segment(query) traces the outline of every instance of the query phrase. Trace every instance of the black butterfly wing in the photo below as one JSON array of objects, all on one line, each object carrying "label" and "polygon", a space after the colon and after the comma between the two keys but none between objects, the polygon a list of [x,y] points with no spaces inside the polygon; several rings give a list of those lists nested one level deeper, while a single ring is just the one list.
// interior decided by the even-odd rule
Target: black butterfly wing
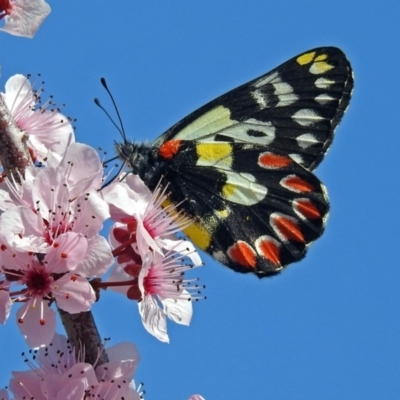
[{"label": "black butterfly wing", "polygon": [[262,146],[243,143],[211,142],[181,142],[180,146],[166,165],[164,182],[168,182],[171,201],[179,206],[194,222],[185,232],[193,242],[222,263],[235,270],[243,273],[252,272],[261,277],[273,275],[277,273],[288,264],[303,258],[309,245],[322,234],[329,207],[325,188],[313,174],[298,164],[286,154],[273,152]]},{"label": "black butterfly wing", "polygon": [[308,51],[293,58],[266,74],[243,85],[219,97],[195,111],[169,129],[154,142],[154,147],[159,148],[163,143],[172,139],[190,141],[222,141],[255,144],[267,147],[272,151],[282,152],[289,155],[305,168],[312,170],[319,164],[332,142],[334,130],[340,121],[348,105],[353,87],[353,80],[351,67],[343,52],[336,47],[322,47]]}]

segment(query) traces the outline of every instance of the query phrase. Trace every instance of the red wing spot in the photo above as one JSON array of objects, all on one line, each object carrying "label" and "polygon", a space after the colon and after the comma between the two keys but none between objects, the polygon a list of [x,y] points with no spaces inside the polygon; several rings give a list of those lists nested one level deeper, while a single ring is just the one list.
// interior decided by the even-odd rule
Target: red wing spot
[{"label": "red wing spot", "polygon": [[295,206],[299,213],[301,213],[305,218],[310,219],[317,219],[321,218],[321,214],[317,208],[310,200],[306,199],[301,199],[303,200],[296,200],[295,202]]},{"label": "red wing spot", "polygon": [[293,175],[286,178],[283,182],[284,186],[285,186],[297,192],[311,192],[315,189],[313,185],[308,182],[305,181],[297,176]]},{"label": "red wing spot", "polygon": [[263,238],[259,238],[262,239],[257,241],[257,248],[259,252],[260,253],[267,259],[274,264],[279,266],[281,265],[280,258],[280,249],[278,244],[274,241],[271,239]]},{"label": "red wing spot", "polygon": [[162,158],[167,159],[172,159],[178,152],[181,145],[181,141],[179,140],[171,140],[166,142],[161,146],[159,150],[159,154]]},{"label": "red wing spot", "polygon": [[250,245],[243,241],[238,241],[229,248],[227,253],[232,260],[236,262],[242,266],[250,268],[256,268],[256,253]]},{"label": "red wing spot", "polygon": [[272,169],[277,169],[284,168],[290,165],[292,162],[291,158],[285,156],[279,155],[270,152],[260,153],[258,160],[260,166],[265,168]]},{"label": "red wing spot", "polygon": [[297,224],[293,221],[287,218],[280,216],[275,216],[274,218],[274,222],[276,227],[279,231],[282,236],[288,240],[290,240],[300,242],[305,242],[304,237],[302,233]]}]

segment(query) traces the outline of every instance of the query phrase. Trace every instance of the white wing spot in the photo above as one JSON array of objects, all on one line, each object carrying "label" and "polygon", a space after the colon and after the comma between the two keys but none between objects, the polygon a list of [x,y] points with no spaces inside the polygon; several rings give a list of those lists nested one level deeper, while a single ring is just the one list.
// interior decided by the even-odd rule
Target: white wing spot
[{"label": "white wing spot", "polygon": [[317,122],[323,120],[323,118],[317,114],[314,110],[310,109],[299,109],[294,115],[293,113],[292,119],[293,119],[299,124],[303,126],[308,126],[312,125]]},{"label": "white wing spot", "polygon": [[275,95],[278,97],[279,101],[276,107],[287,106],[291,104],[292,104],[298,100],[298,96],[294,93],[293,92],[293,88],[287,83],[283,82],[279,79],[278,83],[273,83],[273,84],[275,91]]},{"label": "white wing spot", "polygon": [[228,259],[225,253],[220,250],[216,251],[214,251],[211,256],[223,264],[227,264],[228,263]]},{"label": "white wing spot", "polygon": [[287,106],[294,103],[298,100],[298,96],[294,93],[291,85],[287,83],[282,81],[278,73],[274,73],[264,78],[259,80],[252,85],[257,89],[251,92],[254,99],[262,108],[266,108],[271,100],[268,97],[260,88],[267,85],[272,85],[274,90],[274,94],[278,99],[277,107]]},{"label": "white wing spot", "polygon": [[[240,123],[222,130],[217,133],[232,139],[236,142],[251,143],[263,145],[269,145],[275,138],[275,127],[269,122],[260,121],[252,118]],[[251,131],[257,133],[252,135]]]},{"label": "white wing spot", "polygon": [[229,201],[239,204],[249,206],[256,204],[263,200],[267,196],[268,190],[266,187],[256,183],[254,177],[250,174],[244,173],[240,174],[235,172],[231,172],[225,171],[227,179],[225,184],[222,189],[222,196]]},{"label": "white wing spot", "polygon": [[254,99],[261,107],[262,108],[266,108],[268,103],[266,94],[263,93],[259,90],[254,90],[256,91],[252,91],[251,93]]},{"label": "white wing spot", "polygon": [[315,82],[315,86],[318,88],[323,89],[327,89],[336,82],[322,77],[320,78],[318,78]]},{"label": "white wing spot", "polygon": [[309,133],[308,133],[300,135],[296,138],[298,146],[304,149],[305,149],[314,145],[319,142],[315,137],[315,136]]},{"label": "white wing spot", "polygon": [[327,94],[319,94],[315,99],[316,101],[322,105],[323,105],[331,101],[335,100],[335,99]]},{"label": "white wing spot", "polygon": [[309,68],[310,73],[317,75],[318,74],[322,74],[327,72],[334,68],[335,67],[331,65],[324,61],[316,61],[311,65],[310,70]]},{"label": "white wing spot", "polygon": [[302,156],[300,154],[294,153],[292,153],[288,155],[291,157],[292,161],[293,160],[298,164],[302,165],[304,161]]},{"label": "white wing spot", "polygon": [[[279,75],[277,72],[273,72],[275,73],[269,74],[265,77],[260,79],[253,84],[254,87],[258,88],[270,83],[280,76]],[[280,79],[279,80],[280,82]]]}]

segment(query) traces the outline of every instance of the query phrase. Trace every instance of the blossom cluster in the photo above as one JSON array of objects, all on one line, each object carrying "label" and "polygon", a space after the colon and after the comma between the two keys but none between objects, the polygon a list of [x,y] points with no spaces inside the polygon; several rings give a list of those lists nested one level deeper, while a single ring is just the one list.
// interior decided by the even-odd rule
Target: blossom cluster
[{"label": "blossom cluster", "polygon": [[[137,302],[145,328],[161,341],[168,342],[166,327],[166,316],[180,324],[189,325],[192,314],[192,295],[197,295],[198,287],[197,282],[183,278],[185,270],[201,265],[201,259],[191,243],[176,238],[175,234],[191,222],[170,206],[160,207],[168,199],[165,190],[157,189],[152,193],[137,176],[131,174],[104,187],[103,165],[97,152],[86,144],[76,143],[70,121],[56,109],[51,111],[47,104],[39,107],[36,103],[42,92],[33,91],[28,79],[16,74],[6,84],[6,90],[0,97],[8,112],[6,118],[19,128],[10,141],[20,142],[24,136],[33,162],[15,175],[5,171],[0,186],[0,265],[1,269],[0,290],[0,322],[5,323],[12,307],[16,303],[22,304],[17,313],[18,327],[32,348],[50,344],[55,331],[55,313],[50,306],[54,301],[60,309],[72,314],[88,311],[96,300],[95,290],[111,287]],[[110,244],[100,233],[107,218],[115,221],[110,231]],[[114,262],[116,256],[116,262],[107,283],[97,279],[105,274]],[[7,152],[12,158],[13,147]],[[7,136],[7,131],[1,134]]]},{"label": "blossom cluster", "polygon": [[[55,340],[56,314],[54,306],[70,314],[76,314],[90,310],[100,289],[111,288],[137,303],[144,328],[160,341],[169,342],[166,321],[167,317],[178,324],[189,325],[192,315],[192,300],[199,297],[199,286],[196,279],[185,279],[185,271],[203,264],[193,244],[175,235],[191,222],[168,203],[166,189],[158,188],[152,193],[138,176],[126,173],[105,186],[104,167],[97,152],[88,145],[76,142],[71,121],[49,102],[41,104],[41,89],[35,91],[26,76],[16,75],[7,81],[4,93],[0,93],[0,141],[7,143],[7,151],[0,149],[0,161],[3,167],[0,179],[0,323],[4,324],[8,319],[12,307],[20,306],[16,312],[18,328],[31,348],[43,348]],[[111,393],[119,380],[112,376],[112,385],[108,386],[99,377],[99,369],[76,360],[70,370],[57,371],[57,379],[41,364],[39,373],[15,373],[9,387],[17,398],[33,397],[41,398],[38,391],[56,390],[55,378],[63,394],[60,398],[82,399],[88,393],[111,399],[120,397],[105,396],[104,392]],[[107,241],[101,234],[105,221],[110,218],[114,222]],[[29,163],[13,163],[24,149],[29,156]],[[132,395],[124,394],[125,398],[136,399],[138,394],[135,389]],[[78,388],[76,398],[68,393],[73,387]],[[105,282],[99,278],[108,272],[109,276]],[[122,385],[127,391],[131,386]]]},{"label": "blossom cluster", "polygon": [[[18,326],[33,354],[32,360],[26,359],[29,371],[13,371],[8,388],[14,400],[31,399],[41,400],[58,399],[82,400],[88,398],[140,400],[145,393],[135,387],[133,376],[140,357],[134,344],[124,343],[106,349],[97,341],[86,358],[82,334],[74,348],[65,336],[55,334],[57,310],[64,317],[69,314],[80,316],[99,300],[99,290],[111,288],[136,303],[145,329],[162,342],[169,342],[166,318],[182,325],[189,325],[192,317],[192,303],[201,297],[197,280],[185,278],[186,271],[203,264],[192,243],[175,236],[192,222],[169,203],[166,186],[151,192],[138,176],[124,173],[105,185],[104,167],[97,152],[89,146],[76,142],[71,120],[62,114],[52,101],[42,102],[43,88],[34,89],[29,79],[22,75],[15,75],[6,82],[4,93],[0,92],[0,325],[8,321],[12,307],[19,306],[16,312]],[[45,0],[0,0],[0,30],[16,36],[32,38],[52,10]],[[107,240],[100,234],[107,219],[114,221]],[[9,400],[9,392],[4,388],[0,393],[0,400]],[[205,400],[201,395],[192,395],[188,400]],[[97,360],[93,361],[93,349],[98,350]],[[108,277],[104,282],[101,277],[108,272]]]},{"label": "blossom cluster", "polygon": [[[14,371],[8,388],[13,394],[15,400],[24,399],[34,399],[38,400],[57,399],[82,400],[88,398],[97,398],[107,400],[121,399],[130,400],[139,400],[143,398],[137,389],[132,379],[140,358],[135,346],[130,343],[122,343],[107,348],[109,362],[101,365],[92,365],[84,361],[84,351],[82,350],[76,353],[65,336],[56,334],[50,346],[43,347],[33,352],[32,360],[25,358],[30,369],[26,371]],[[0,399],[8,400],[8,392],[4,388],[0,393]]]},{"label": "blossom cluster", "polygon": [[[8,389],[14,394],[14,400],[34,399],[39,400],[60,399],[79,400],[93,398],[107,400],[142,400],[144,393],[141,389],[141,385],[136,387],[133,379],[140,357],[135,345],[128,342],[120,343],[102,350],[107,352],[109,362],[100,365],[96,362],[92,364],[85,362],[84,348],[76,353],[65,336],[56,333],[51,344],[29,353],[31,359],[23,354],[30,370],[24,371],[14,371]],[[0,400],[9,400],[9,395],[7,389],[1,389],[0,394]],[[188,400],[206,400],[199,394],[190,396]]]}]

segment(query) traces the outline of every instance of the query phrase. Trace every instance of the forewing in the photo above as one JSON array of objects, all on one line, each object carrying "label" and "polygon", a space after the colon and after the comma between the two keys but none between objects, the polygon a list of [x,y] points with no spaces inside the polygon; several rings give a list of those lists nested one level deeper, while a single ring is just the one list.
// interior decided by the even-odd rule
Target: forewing
[{"label": "forewing", "polygon": [[312,170],[319,164],[331,144],[334,131],[348,105],[353,85],[352,71],[349,63],[342,51],[333,47],[322,47],[308,51],[293,58],[268,73],[233,90],[212,101],[191,114],[172,127],[155,141],[154,146],[159,147],[165,142],[172,139],[203,141],[222,141],[263,145],[273,152],[288,154],[305,168]]}]

